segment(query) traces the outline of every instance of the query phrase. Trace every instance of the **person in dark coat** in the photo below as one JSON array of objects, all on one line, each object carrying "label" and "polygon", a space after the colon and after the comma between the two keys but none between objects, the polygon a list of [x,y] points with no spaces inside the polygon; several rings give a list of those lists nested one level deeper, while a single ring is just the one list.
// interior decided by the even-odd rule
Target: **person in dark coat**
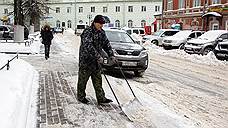
[{"label": "person in dark coat", "polygon": [[53,33],[52,35],[51,29],[49,25],[45,25],[44,28],[43,26],[41,30],[42,44],[44,44],[45,50],[45,59],[47,60],[49,57],[50,48],[51,42],[53,38]]},{"label": "person in dark coat", "polygon": [[86,98],[86,93],[85,93],[87,81],[88,81],[89,77],[91,77],[92,81],[95,91],[98,104],[107,103],[113,102],[112,101],[112,100],[105,97],[105,93],[102,87],[101,66],[103,62],[102,53],[102,49],[106,52],[112,61],[117,62],[116,57],[115,59],[114,54],[111,46],[108,39],[107,38],[105,32],[102,28],[105,21],[102,15],[97,15],[94,19],[94,20],[91,26],[86,28],[80,36],[81,36],[81,43],[79,53],[79,70],[78,74],[77,93],[77,99],[81,102],[86,104],[90,101]]}]

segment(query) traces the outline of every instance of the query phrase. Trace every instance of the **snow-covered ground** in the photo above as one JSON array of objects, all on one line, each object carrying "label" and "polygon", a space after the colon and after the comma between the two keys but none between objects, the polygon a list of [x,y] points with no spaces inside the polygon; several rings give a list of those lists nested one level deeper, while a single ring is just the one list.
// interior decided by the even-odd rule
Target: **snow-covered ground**
[{"label": "snow-covered ground", "polygon": [[[120,118],[118,113],[111,113],[105,114],[97,110],[85,105],[79,104],[73,104],[66,106],[65,111],[69,120],[73,122],[78,121],[82,127],[136,127],[178,128],[216,128],[228,126],[228,102],[227,98],[228,94],[228,65],[226,61],[218,61],[212,53],[205,56],[187,54],[183,51],[177,50],[165,50],[162,48],[146,43],[144,45],[148,49],[149,57],[149,67],[142,78],[129,77],[128,80],[141,104],[128,104],[130,100],[134,99],[124,79],[110,75],[107,76],[122,104],[125,111],[131,113],[131,119],[135,122],[115,122],[112,118]],[[28,116],[21,116],[20,113],[27,113],[28,108],[22,110],[23,106],[17,106],[31,101],[29,98],[36,97],[35,93],[31,93],[31,88],[36,88],[38,83],[37,72],[29,64],[19,59],[13,62],[10,71],[0,70],[1,91],[1,103],[5,102],[5,106],[1,106],[0,123],[5,128],[14,128],[16,124],[10,124],[14,121],[23,122],[16,119],[20,116],[22,120],[27,120],[22,118]],[[49,70],[56,70],[59,65],[57,61],[65,61],[65,68],[70,69],[75,69],[75,67],[68,66],[67,63],[74,61],[78,62],[78,54],[80,42],[80,38],[74,35],[72,30],[67,30],[62,34],[56,34],[54,39],[52,45],[62,50],[56,51],[52,50],[51,59],[47,61],[46,68],[53,68]],[[107,97],[115,100],[104,78],[103,79],[103,84]],[[77,75],[73,75],[66,78],[73,88],[77,83]],[[95,98],[95,93],[90,80],[87,86],[87,94]],[[74,127],[60,124],[49,127],[62,128]],[[7,56],[2,55],[0,65],[7,60]],[[87,113],[85,117],[79,116],[83,113]],[[41,56],[29,55],[35,58]],[[15,78],[15,82],[12,82],[12,78]],[[39,63],[41,62],[30,61],[34,63]],[[5,99],[6,95],[11,98]],[[60,53],[54,55],[55,51]],[[93,112],[99,115],[94,116]],[[28,97],[32,94],[35,94],[31,97]],[[31,112],[35,112],[34,108]],[[34,122],[30,120],[26,122]],[[118,102],[114,101],[115,105]],[[30,113],[31,117],[34,115]],[[20,112],[18,108],[21,108]],[[111,117],[106,115],[112,115]],[[82,118],[81,120],[77,118]]]},{"label": "snow-covered ground", "polygon": [[[8,70],[7,71],[5,67],[3,70],[0,70],[0,103],[1,101],[0,110],[0,127],[5,128],[30,128],[35,126],[36,116],[36,97],[35,97],[38,86],[38,74],[30,64],[20,59],[16,59],[10,62],[10,69]],[[7,55],[3,54],[0,54],[0,67],[1,67],[6,64],[7,60],[8,60],[14,57],[12,56]]]}]

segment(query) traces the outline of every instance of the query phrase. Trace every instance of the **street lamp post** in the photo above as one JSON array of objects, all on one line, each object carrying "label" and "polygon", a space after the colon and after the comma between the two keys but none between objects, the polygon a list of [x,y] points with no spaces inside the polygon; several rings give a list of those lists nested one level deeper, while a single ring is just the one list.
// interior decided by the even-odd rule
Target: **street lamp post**
[{"label": "street lamp post", "polygon": [[91,22],[90,24],[92,16],[91,14],[88,14],[87,17],[89,19],[89,23],[88,23],[90,27]]},{"label": "street lamp post", "polygon": [[77,24],[76,19],[77,21],[76,15],[76,11],[77,13],[76,8],[76,0],[75,1],[74,5],[75,9],[75,13],[74,24],[75,28],[73,29],[76,29],[76,22]]}]

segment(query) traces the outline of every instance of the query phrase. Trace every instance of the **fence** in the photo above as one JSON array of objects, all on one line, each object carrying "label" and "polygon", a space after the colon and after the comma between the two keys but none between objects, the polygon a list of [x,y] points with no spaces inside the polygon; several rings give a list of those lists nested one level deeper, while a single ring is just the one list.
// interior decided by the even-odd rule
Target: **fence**
[{"label": "fence", "polygon": [[[5,40],[1,40],[0,43],[12,43],[12,44],[15,43],[21,44],[24,43],[26,47],[27,46],[30,46],[33,42],[34,39],[25,40],[24,42],[16,42],[12,40],[4,39]],[[5,42],[3,42],[3,41],[4,41]]]},{"label": "fence", "polygon": [[11,59],[9,60],[8,61],[4,66],[0,68],[0,70],[4,69],[6,67],[8,71],[10,67],[9,63],[10,65],[10,62],[16,58],[18,59],[18,52],[17,55]]}]

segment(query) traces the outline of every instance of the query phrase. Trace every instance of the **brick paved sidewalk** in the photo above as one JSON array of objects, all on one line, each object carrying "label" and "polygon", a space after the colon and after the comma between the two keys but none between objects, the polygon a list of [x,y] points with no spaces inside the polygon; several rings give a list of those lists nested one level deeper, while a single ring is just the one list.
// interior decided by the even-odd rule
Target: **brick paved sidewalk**
[{"label": "brick paved sidewalk", "polygon": [[[62,71],[40,71],[39,74],[39,88],[38,93],[39,101],[37,105],[38,106],[37,113],[38,118],[37,119],[37,128],[47,128],[50,126],[56,126],[54,125],[62,126],[60,125],[67,126],[76,127],[80,127],[80,121],[75,123],[67,119],[67,115],[64,109],[68,106],[72,104],[76,105],[80,104],[76,99],[76,91],[74,87],[70,86],[65,78],[66,77],[71,75],[71,73]],[[92,114],[96,116],[96,115],[100,115],[102,113],[108,118],[114,118],[118,117],[118,119],[115,119],[115,122],[119,122],[121,125],[121,121],[124,124],[123,122],[127,121],[126,117],[123,116],[118,106],[112,105],[111,107],[107,106],[103,106],[101,107],[96,105],[96,100],[88,96],[93,106],[89,108],[87,107],[88,109],[92,110]],[[84,115],[80,115],[80,113],[76,113],[76,115],[84,117]],[[72,100],[72,96],[74,100],[73,102]],[[99,113],[96,112],[99,111]]]}]

